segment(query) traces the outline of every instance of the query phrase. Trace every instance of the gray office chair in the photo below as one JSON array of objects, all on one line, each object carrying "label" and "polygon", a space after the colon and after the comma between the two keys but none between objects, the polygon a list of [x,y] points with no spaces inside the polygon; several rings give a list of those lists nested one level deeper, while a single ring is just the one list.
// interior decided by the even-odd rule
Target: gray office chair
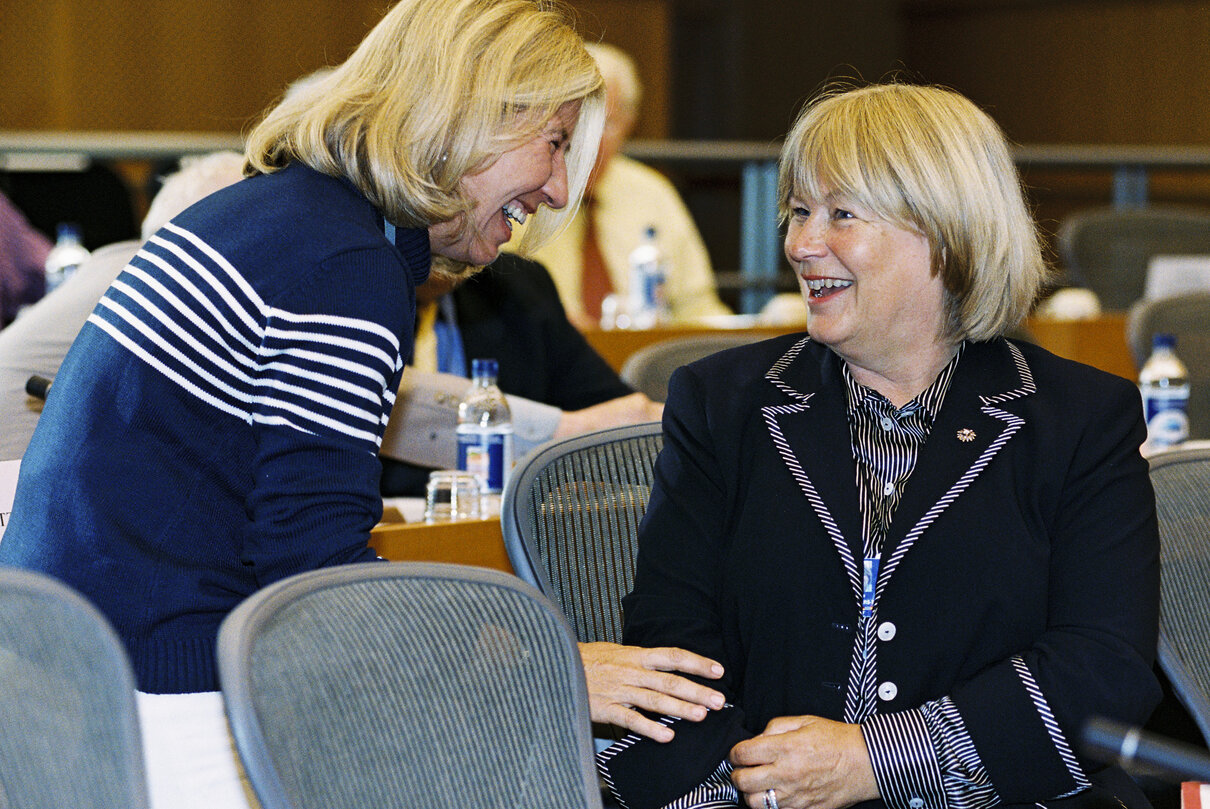
[{"label": "gray office chair", "polygon": [[98,610],[68,586],[43,575],[21,569],[0,567],[0,807],[11,809],[143,809],[149,805],[135,695],[135,681],[126,652],[111,626]]},{"label": "gray office chair", "polygon": [[524,457],[513,470],[502,497],[502,532],[510,561],[517,575],[540,589],[562,609],[581,642],[605,641],[620,642],[622,633],[621,599],[633,586],[638,527],[646,509],[653,480],[652,465],[664,442],[659,422],[603,430],[545,444]]},{"label": "gray office chair", "polygon": [[592,757],[587,690],[579,655],[566,621],[544,597],[512,576],[482,568],[423,563],[367,563],[303,573],[264,588],[236,608],[220,627],[218,654],[220,679],[237,748],[263,809],[377,809],[381,807],[522,807],[535,809],[600,808],[600,794]]},{"label": "gray office chair", "polygon": [[651,344],[635,352],[624,363],[620,371],[621,379],[656,402],[666,402],[668,381],[675,370],[683,365],[725,349],[750,343],[767,338],[763,335],[721,333],[674,338]]},{"label": "gray office chair", "polygon": [[1160,664],[1178,698],[1195,721],[1205,741],[1210,742],[1210,448],[1171,449],[1150,458],[1152,484],[1155,488],[1161,543],[1161,607],[1158,655]]},{"label": "gray office chair", "polygon": [[1130,310],[1127,319],[1127,341],[1137,368],[1141,368],[1151,351],[1153,335],[1160,333],[1173,334],[1176,338],[1176,352],[1188,368],[1191,388],[1188,410],[1191,439],[1210,439],[1210,292],[1197,292],[1161,298],[1139,300]]},{"label": "gray office chair", "polygon": [[1091,289],[1099,298],[1103,309],[1123,311],[1143,297],[1148,261],[1155,255],[1210,254],[1210,210],[1179,206],[1150,206],[1141,208],[1094,208],[1075,213],[1062,221],[1057,240],[1059,254],[1072,282]]}]

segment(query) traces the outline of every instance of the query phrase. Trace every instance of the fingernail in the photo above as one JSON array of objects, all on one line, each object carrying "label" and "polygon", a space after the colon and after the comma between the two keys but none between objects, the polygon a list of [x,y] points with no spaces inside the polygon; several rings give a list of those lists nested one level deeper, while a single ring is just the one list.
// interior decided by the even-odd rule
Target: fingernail
[{"label": "fingernail", "polygon": [[710,700],[711,706],[715,709],[720,709],[724,707],[725,701],[724,697],[721,695],[717,695]]},{"label": "fingernail", "polygon": [[718,664],[714,664],[711,668],[711,672],[717,676],[720,676],[725,672],[722,666]]}]

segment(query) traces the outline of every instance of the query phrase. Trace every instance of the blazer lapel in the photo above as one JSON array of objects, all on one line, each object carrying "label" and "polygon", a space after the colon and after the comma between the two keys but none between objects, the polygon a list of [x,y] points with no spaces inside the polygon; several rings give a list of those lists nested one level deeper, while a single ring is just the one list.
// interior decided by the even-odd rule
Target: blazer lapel
[{"label": "blazer lapel", "polygon": [[785,403],[763,407],[762,414],[779,455],[831,539],[843,563],[856,599],[860,603],[862,546],[861,523],[855,483],[856,475],[846,414],[847,400],[837,358],[828,350],[803,338],[765,376],[786,396]]},{"label": "blazer lapel", "polygon": [[934,520],[957,498],[961,495],[1024,424],[1024,420],[1013,412],[1015,402],[1032,394],[1035,390],[1032,376],[1020,352],[1006,340],[996,340],[986,343],[968,343],[944,401],[905,488],[889,529],[877,588],[880,593],[900,560]]}]

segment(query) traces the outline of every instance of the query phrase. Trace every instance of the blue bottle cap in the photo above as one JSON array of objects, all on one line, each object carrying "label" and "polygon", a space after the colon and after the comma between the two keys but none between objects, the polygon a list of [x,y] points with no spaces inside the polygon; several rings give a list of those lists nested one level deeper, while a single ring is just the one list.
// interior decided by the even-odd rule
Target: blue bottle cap
[{"label": "blue bottle cap", "polygon": [[498,377],[498,361],[493,358],[476,358],[472,360],[472,377],[476,378],[484,376]]},{"label": "blue bottle cap", "polygon": [[80,241],[81,237],[80,228],[78,224],[74,222],[60,222],[56,228],[56,236],[58,240],[69,239]]}]

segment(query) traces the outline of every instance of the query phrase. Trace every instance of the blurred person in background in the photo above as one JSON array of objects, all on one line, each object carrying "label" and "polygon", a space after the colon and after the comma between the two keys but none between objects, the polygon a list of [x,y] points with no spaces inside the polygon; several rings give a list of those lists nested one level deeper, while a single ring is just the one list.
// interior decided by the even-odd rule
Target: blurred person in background
[{"label": "blurred person in background", "polygon": [[729,308],[719,300],[711,261],[693,218],[672,183],[659,172],[619,153],[636,124],[643,89],[632,57],[612,45],[588,43],[587,47],[600,67],[607,89],[607,117],[602,141],[582,207],[555,238],[531,255],[550,271],[570,320],[582,330],[599,328],[602,302],[612,292],[624,299],[629,287],[629,255],[643,241],[647,228],[653,228],[665,261],[665,292],[672,322],[691,322],[702,317],[732,314]]},{"label": "blurred person in background", "polygon": [[[142,241],[128,240],[99,247],[62,285],[23,311],[19,319],[0,333],[0,421],[5,427],[0,433],[0,460],[17,459],[23,455],[32,435],[42,409],[42,401],[25,393],[26,382],[33,375],[53,379],[67,351],[104,292],[137,252]],[[241,153],[227,151],[182,158],[179,170],[165,177],[142,222],[142,238],[147,239],[172,218],[208,194],[241,179],[245,160]]]},{"label": "blurred person in background", "polygon": [[49,239],[30,225],[26,218],[4,194],[0,193],[0,329],[11,323],[22,307],[39,299],[43,294],[45,287],[45,263],[52,246]]},{"label": "blurred person in background", "polygon": [[419,313],[415,356],[405,373],[380,453],[384,467],[382,489],[385,496],[422,495],[429,470],[455,468],[457,457],[455,434],[458,404],[468,389],[469,362],[475,357],[492,357],[499,362],[498,384],[508,399],[513,420],[515,457],[519,458],[544,441],[611,427],[659,420],[663,407],[629,387],[569,322],[550,277],[543,265],[505,252],[488,268],[453,288],[439,276],[418,288]]}]

